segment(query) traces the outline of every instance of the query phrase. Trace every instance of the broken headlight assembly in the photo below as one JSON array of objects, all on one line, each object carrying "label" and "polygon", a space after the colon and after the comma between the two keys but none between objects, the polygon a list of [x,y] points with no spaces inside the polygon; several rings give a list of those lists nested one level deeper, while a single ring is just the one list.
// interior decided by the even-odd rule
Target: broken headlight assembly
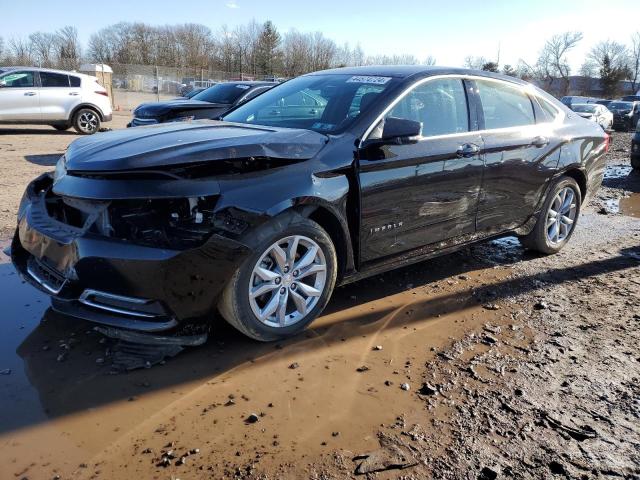
[{"label": "broken headlight assembly", "polygon": [[177,199],[119,200],[111,202],[104,216],[96,221],[95,228],[103,235],[131,242],[140,245],[175,249],[179,250],[198,247],[204,243],[214,231],[213,210],[217,197],[196,197]]}]

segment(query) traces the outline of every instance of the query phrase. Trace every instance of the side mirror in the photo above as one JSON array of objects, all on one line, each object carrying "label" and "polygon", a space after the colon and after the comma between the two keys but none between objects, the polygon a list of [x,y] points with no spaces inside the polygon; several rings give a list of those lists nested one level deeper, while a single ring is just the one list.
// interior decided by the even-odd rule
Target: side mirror
[{"label": "side mirror", "polygon": [[389,117],[384,120],[384,124],[382,134],[382,140],[408,140],[413,137],[417,137],[421,134],[422,128],[422,124],[416,121],[394,117]]},{"label": "side mirror", "polygon": [[6,82],[4,80],[0,80],[0,88],[6,88]]}]

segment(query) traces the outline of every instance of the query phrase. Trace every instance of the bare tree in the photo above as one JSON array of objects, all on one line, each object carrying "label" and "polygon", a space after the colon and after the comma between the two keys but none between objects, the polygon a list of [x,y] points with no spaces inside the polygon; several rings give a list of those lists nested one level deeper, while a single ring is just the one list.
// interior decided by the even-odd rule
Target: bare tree
[{"label": "bare tree", "polygon": [[562,79],[563,85],[563,89],[561,93],[565,96],[568,91],[570,82],[569,78],[571,71],[568,59],[568,53],[577,46],[579,42],[584,38],[582,32],[563,32],[565,33],[555,35],[546,41],[540,56],[548,66],[551,74]]},{"label": "bare tree", "polygon": [[56,35],[49,33],[37,32],[30,35],[29,38],[34,59],[37,65],[44,67],[51,67],[55,65],[56,61],[56,50],[55,46],[56,40]]},{"label": "bare tree", "polygon": [[360,66],[364,65],[365,61],[365,54],[359,42],[354,49],[352,53],[353,63],[354,66]]},{"label": "bare tree", "polygon": [[14,37],[9,40],[9,48],[10,54],[12,58],[12,62],[18,65],[29,65],[33,63],[33,60],[31,47],[31,43],[27,40],[23,38],[18,38]]},{"label": "bare tree", "polygon": [[629,59],[629,52],[626,46],[614,41],[607,40],[598,43],[592,47],[587,56],[587,59],[595,64],[596,68],[602,68],[605,63],[605,57],[607,57],[611,67],[614,68],[626,69],[628,67]]},{"label": "bare tree", "polygon": [[632,41],[629,61],[630,79],[632,83],[632,87],[635,93],[640,87],[640,30],[632,35]]},{"label": "bare tree", "polygon": [[488,62],[486,58],[482,56],[466,56],[464,62],[464,67],[470,69],[481,70],[483,65],[484,65]]},{"label": "bare tree", "polygon": [[56,31],[55,36],[54,45],[57,65],[61,68],[67,70],[75,69],[79,68],[81,53],[81,47],[79,42],[77,28],[70,26],[66,26]]},{"label": "bare tree", "polygon": [[437,62],[435,57],[431,55],[430,55],[426,57],[423,63],[423,64],[428,66],[432,66],[436,65]]}]

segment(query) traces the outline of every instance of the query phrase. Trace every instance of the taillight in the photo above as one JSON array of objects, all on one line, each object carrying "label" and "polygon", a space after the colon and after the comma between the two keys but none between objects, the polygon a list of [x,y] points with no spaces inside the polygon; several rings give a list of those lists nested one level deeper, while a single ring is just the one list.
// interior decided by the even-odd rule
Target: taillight
[{"label": "taillight", "polygon": [[605,143],[604,145],[605,153],[608,153],[610,146],[610,135],[605,133]]},{"label": "taillight", "polygon": [[108,93],[105,91],[95,91],[94,93],[105,96],[106,97],[108,97]]}]

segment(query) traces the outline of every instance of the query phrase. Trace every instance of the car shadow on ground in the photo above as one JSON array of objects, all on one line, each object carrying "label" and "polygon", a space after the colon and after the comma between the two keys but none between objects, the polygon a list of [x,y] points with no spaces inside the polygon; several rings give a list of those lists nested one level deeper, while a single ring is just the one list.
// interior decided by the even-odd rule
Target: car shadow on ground
[{"label": "car shadow on ground", "polygon": [[[640,257],[640,249],[635,249],[611,259],[586,263],[576,268],[556,268],[542,274],[490,283],[471,282],[453,291],[430,295],[411,304],[411,308],[420,312],[420,316],[410,317],[403,315],[405,307],[360,308],[352,315],[345,316],[339,323],[312,327],[298,336],[276,344],[255,342],[242,335],[223,321],[215,321],[213,334],[205,345],[187,350],[163,365],[116,375],[110,374],[107,366],[96,363],[97,357],[103,357],[108,344],[93,329],[93,324],[61,316],[47,309],[39,323],[19,343],[16,351],[24,367],[25,384],[33,386],[44,415],[23,414],[19,407],[8,406],[4,420],[0,424],[0,432],[10,431],[48,420],[164,389],[170,389],[190,381],[210,381],[240,365],[260,360],[265,361],[292,357],[301,349],[316,349],[334,341],[343,341],[380,330],[382,320],[385,328],[404,327],[417,320],[427,321],[474,306],[538,288],[540,283],[555,284],[595,275],[635,267]],[[499,264],[508,264],[533,258],[525,254],[515,239],[468,248],[453,254],[383,274],[337,289],[324,315],[329,315],[415,288],[425,287],[433,283]],[[73,344],[63,360],[59,362],[60,346]],[[0,265],[0,269],[9,269],[11,265]]]},{"label": "car shadow on ground", "polygon": [[62,154],[44,154],[42,155],[25,155],[24,158],[29,162],[41,166],[55,166],[57,162],[60,158]]},{"label": "car shadow on ground", "polygon": [[71,130],[60,131],[53,128],[54,127],[40,129],[34,128],[15,128],[12,127],[8,128],[0,128],[0,137],[3,135],[57,135],[80,136],[75,131]]}]

